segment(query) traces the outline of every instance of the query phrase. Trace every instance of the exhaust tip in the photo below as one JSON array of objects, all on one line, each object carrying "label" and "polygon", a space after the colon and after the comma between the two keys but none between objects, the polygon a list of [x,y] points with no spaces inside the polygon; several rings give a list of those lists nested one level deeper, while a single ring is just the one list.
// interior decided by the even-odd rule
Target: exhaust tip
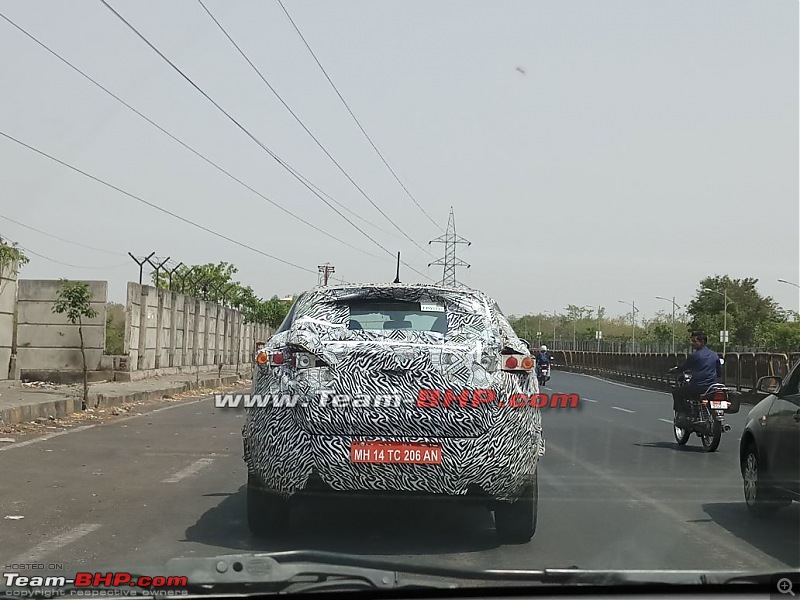
[{"label": "exhaust tip", "polygon": [[723,427],[723,431],[727,432],[731,430],[731,426],[727,424],[726,423]]}]

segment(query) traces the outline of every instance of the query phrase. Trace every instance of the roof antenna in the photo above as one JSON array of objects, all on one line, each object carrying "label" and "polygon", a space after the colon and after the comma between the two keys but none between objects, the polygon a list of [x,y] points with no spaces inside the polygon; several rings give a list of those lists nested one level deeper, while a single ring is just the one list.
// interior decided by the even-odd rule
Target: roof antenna
[{"label": "roof antenna", "polygon": [[400,270],[400,252],[398,252],[397,255],[397,266],[396,277],[393,283],[397,284],[401,283],[400,278],[399,272]]}]

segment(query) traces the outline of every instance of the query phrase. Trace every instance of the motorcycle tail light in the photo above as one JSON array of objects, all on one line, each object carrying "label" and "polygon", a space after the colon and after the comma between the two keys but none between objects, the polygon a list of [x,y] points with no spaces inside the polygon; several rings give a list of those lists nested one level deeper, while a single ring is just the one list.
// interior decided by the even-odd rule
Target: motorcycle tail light
[{"label": "motorcycle tail light", "polygon": [[717,401],[725,401],[726,399],[726,393],[723,391],[717,391],[712,394],[712,400]]}]

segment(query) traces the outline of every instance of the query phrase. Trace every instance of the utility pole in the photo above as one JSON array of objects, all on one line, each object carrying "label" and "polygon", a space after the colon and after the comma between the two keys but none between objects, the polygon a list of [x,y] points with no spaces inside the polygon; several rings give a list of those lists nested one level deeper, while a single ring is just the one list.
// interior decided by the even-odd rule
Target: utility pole
[{"label": "utility pole", "polygon": [[318,270],[320,274],[320,277],[318,283],[320,283],[324,286],[328,286],[329,277],[335,270],[334,266],[330,265],[331,264],[327,262],[323,265],[318,266]]},{"label": "utility pole", "polygon": [[631,303],[626,302],[619,299],[619,302],[627,305],[632,307],[632,351],[634,354],[636,349],[635,342],[635,329],[636,325],[635,320],[635,316],[638,311],[635,306],[635,300]]},{"label": "utility pole", "polygon": [[723,296],[724,300],[723,317],[723,331],[721,334],[721,340],[723,343],[723,358],[726,354],[726,351],[728,338],[727,321],[727,309],[728,305],[734,302],[728,300],[727,293],[727,287],[721,292],[707,288],[702,288],[703,290],[711,292],[716,293]]},{"label": "utility pole", "polygon": [[[783,279],[779,279],[776,281],[783,283],[793,286],[799,289],[800,291],[800,286],[796,283]],[[798,307],[798,319],[800,319],[800,304]]]},{"label": "utility pole", "polygon": [[466,244],[470,246],[471,242],[456,234],[456,229],[453,208],[451,205],[448,221],[447,229],[445,234],[433,240],[429,241],[429,245],[432,243],[443,243],[445,247],[444,257],[428,264],[428,266],[435,265],[443,266],[443,274],[441,282],[444,285],[453,286],[457,286],[456,273],[456,267],[461,267],[470,268],[470,265],[463,261],[456,258],[456,244]]},{"label": "utility pole", "polygon": [[676,350],[675,345],[675,332],[676,314],[675,310],[678,305],[675,302],[675,297],[673,296],[671,300],[668,298],[658,296],[655,298],[667,301],[671,301],[672,305],[672,354],[675,354]]},{"label": "utility pole", "polygon": [[600,311],[602,306],[598,305],[598,314],[597,335],[596,333],[597,341],[597,351],[600,352],[600,348],[602,336]]}]

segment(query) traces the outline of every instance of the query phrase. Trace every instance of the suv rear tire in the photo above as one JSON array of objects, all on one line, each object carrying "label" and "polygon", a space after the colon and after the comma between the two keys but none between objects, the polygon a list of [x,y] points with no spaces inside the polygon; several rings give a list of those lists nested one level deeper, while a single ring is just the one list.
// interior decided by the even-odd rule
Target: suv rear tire
[{"label": "suv rear tire", "polygon": [[512,544],[521,544],[528,543],[535,534],[538,518],[538,469],[536,469],[532,481],[525,487],[521,496],[514,503],[498,503],[494,510],[495,520],[495,528],[498,536],[503,543]]},{"label": "suv rear tire", "polygon": [[247,520],[249,530],[257,537],[268,537],[277,535],[286,531],[290,514],[288,502],[276,494],[264,491],[262,485],[257,476],[248,472],[246,504]]}]

